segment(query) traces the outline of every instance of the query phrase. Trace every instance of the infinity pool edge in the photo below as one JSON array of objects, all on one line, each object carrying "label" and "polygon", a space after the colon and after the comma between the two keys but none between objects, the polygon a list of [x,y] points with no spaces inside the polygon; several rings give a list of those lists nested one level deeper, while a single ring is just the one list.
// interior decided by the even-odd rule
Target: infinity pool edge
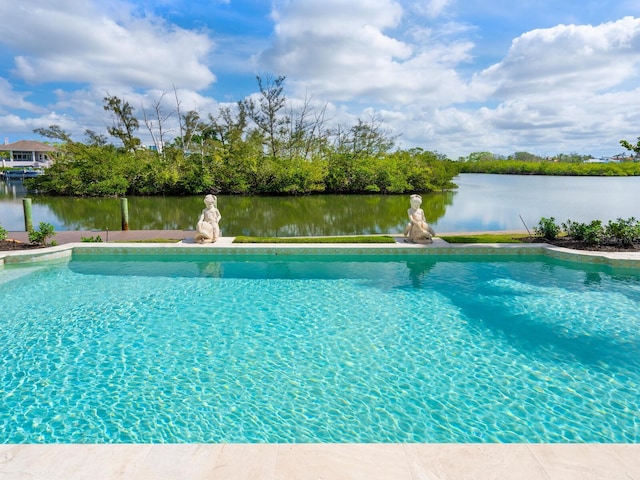
[{"label": "infinity pool edge", "polygon": [[640,268],[640,252],[606,252],[575,250],[541,243],[505,244],[449,244],[439,239],[431,245],[420,245],[404,243],[384,244],[233,244],[233,238],[223,238],[217,243],[203,245],[185,242],[166,244],[146,243],[90,244],[83,242],[71,243],[34,250],[0,252],[0,266],[12,264],[34,263],[70,260],[74,253],[111,252],[115,254],[162,254],[166,253],[187,255],[208,252],[225,255],[244,254],[269,255],[285,255],[289,254],[304,255],[380,254],[391,255],[422,254],[430,256],[465,255],[544,255],[553,258],[584,263],[609,265],[613,267]]}]

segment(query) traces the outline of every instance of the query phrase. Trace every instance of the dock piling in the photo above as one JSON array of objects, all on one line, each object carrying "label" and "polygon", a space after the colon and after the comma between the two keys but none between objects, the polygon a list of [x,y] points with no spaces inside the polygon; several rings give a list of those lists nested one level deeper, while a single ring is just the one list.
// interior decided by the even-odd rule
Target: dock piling
[{"label": "dock piling", "polygon": [[25,227],[25,231],[29,232],[33,230],[32,207],[32,203],[31,198],[23,198],[24,223]]},{"label": "dock piling", "polygon": [[120,199],[121,207],[121,217],[122,221],[121,223],[122,227],[122,231],[128,231],[129,229],[129,221],[128,206],[128,202],[127,198],[122,198]]}]

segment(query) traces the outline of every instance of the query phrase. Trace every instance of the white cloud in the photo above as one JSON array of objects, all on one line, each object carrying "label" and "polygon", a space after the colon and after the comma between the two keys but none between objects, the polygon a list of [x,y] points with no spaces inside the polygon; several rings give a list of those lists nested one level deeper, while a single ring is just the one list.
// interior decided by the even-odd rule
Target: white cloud
[{"label": "white cloud", "polygon": [[4,115],[0,115],[0,129],[10,142],[16,141],[24,138],[24,132],[31,132],[35,129],[40,128],[46,128],[52,125],[57,125],[67,132],[78,131],[78,125],[73,118],[53,112],[50,112],[45,115],[34,117],[22,117],[14,114]]},{"label": "white cloud", "polygon": [[[174,103],[172,84],[177,86],[184,111],[195,108],[203,114],[216,113],[221,100],[232,102],[254,91],[256,84],[242,83],[255,72],[287,75],[287,95],[295,105],[308,92],[330,120],[348,125],[377,111],[394,132],[401,133],[401,146],[434,149],[455,157],[484,149],[503,154],[524,150],[540,154],[575,151],[594,154],[617,153],[619,138],[636,139],[639,123],[640,19],[628,17],[598,25],[559,25],[529,30],[511,41],[495,34],[495,19],[519,21],[517,32],[540,25],[553,25],[554,18],[580,22],[570,10],[575,3],[562,4],[563,16],[551,2],[535,10],[534,19],[522,20],[522,8],[506,8],[506,3],[442,0],[272,0],[273,33],[268,38],[268,28],[248,34],[227,29],[216,32],[216,51],[208,31],[173,25],[167,18],[177,19],[182,0],[108,0],[30,0],[26,2],[0,1],[0,39],[5,67],[0,78],[0,130],[5,135],[57,123],[80,137],[86,127],[102,132],[109,119],[101,104],[106,92],[124,97],[139,113],[142,105],[149,109],[162,91],[167,91],[166,109]],[[228,19],[247,13],[228,0],[208,0],[204,5],[228,2]],[[212,63],[227,83],[207,90],[215,80]],[[216,25],[204,15],[187,25]],[[144,8],[166,13],[166,20],[148,13]],[[531,1],[523,7],[533,14]],[[488,57],[495,64],[487,68]]]},{"label": "white cloud", "polygon": [[[214,45],[205,32],[182,29],[153,16],[134,11],[135,5],[123,1],[113,0],[107,3],[70,0],[30,0],[30,2],[0,2],[0,16],[3,20],[3,27],[0,31],[0,44],[5,45],[5,51],[15,51],[13,77],[37,86],[34,90],[41,90],[40,85],[60,83],[46,105],[37,106],[28,102],[30,91],[19,92],[6,80],[0,78],[0,114],[20,109],[43,115],[23,118],[10,114],[0,117],[0,128],[5,134],[22,136],[36,128],[57,124],[80,140],[86,128],[103,133],[110,120],[102,108],[104,96],[108,93],[123,96],[142,116],[142,105],[150,108],[153,95],[165,89],[174,103],[173,84],[177,87],[183,110],[198,109],[206,116],[214,101],[195,92],[208,87],[216,78],[205,63]],[[87,85],[77,89],[69,88],[75,84]],[[141,128],[140,135],[144,139],[145,131]],[[174,128],[169,121],[168,130]]]},{"label": "white cloud", "polygon": [[[0,11],[4,26],[0,30],[0,41],[19,50],[21,54],[15,57],[14,75],[31,83],[62,82],[76,82],[108,85],[118,84],[144,88],[169,86],[173,84],[196,89],[207,87],[215,80],[215,76],[203,62],[214,45],[205,33],[182,29],[151,16],[137,16],[132,14],[126,4],[110,4],[111,11],[107,12],[92,2],[31,0],[27,2],[1,2]],[[113,16],[116,6],[120,7],[117,16]]]},{"label": "white cloud", "polygon": [[456,73],[455,66],[469,58],[469,52],[473,45],[465,41],[442,43],[431,41],[428,36],[415,34],[413,39],[421,39],[426,43],[410,42],[384,32],[395,30],[403,19],[403,11],[399,3],[389,0],[360,0],[346,3],[336,0],[308,0],[304,2],[284,2],[275,8],[273,17],[276,22],[274,45],[258,57],[259,63],[271,71],[289,76],[293,84],[334,101],[356,100],[375,104],[388,102],[402,104],[420,101],[432,104],[440,104],[462,99],[465,86]]},{"label": "white cloud", "polygon": [[[462,22],[447,22],[433,27],[420,25],[401,17],[387,24],[366,23],[367,15],[356,2],[344,17],[338,13],[337,28],[327,27],[322,16],[304,14],[287,3],[277,11],[274,46],[259,58],[276,71],[287,75],[294,86],[303,86],[315,96],[345,105],[352,116],[366,117],[366,110],[357,110],[368,105],[376,105],[386,123],[396,132],[403,132],[400,141],[403,147],[419,146],[444,152],[454,158],[476,151],[487,150],[506,155],[522,149],[543,155],[574,151],[599,155],[618,148],[619,138],[635,138],[638,122],[628,108],[638,100],[637,80],[640,57],[640,20],[629,17],[599,25],[558,25],[552,28],[531,30],[516,38],[502,60],[465,81],[458,72],[472,65],[473,44],[464,37],[476,27]],[[420,6],[422,15],[436,14],[438,5],[444,9],[447,4],[428,3],[411,5],[413,11]],[[380,1],[374,4],[378,8],[389,7],[391,2]],[[409,26],[401,38],[397,25]],[[368,37],[362,35],[364,25],[371,29]],[[373,34],[386,42],[372,42]],[[394,42],[403,49],[393,50]]]},{"label": "white cloud", "polygon": [[60,90],[56,92],[58,98],[52,108],[57,111],[67,111],[74,112],[75,125],[69,131],[73,132],[75,139],[80,140],[86,129],[104,133],[106,128],[112,121],[108,113],[103,110],[103,98],[107,95],[115,95],[129,103],[133,108],[135,114],[140,121],[140,127],[137,134],[145,144],[151,144],[152,140],[144,121],[145,110],[149,122],[157,129],[158,120],[155,107],[158,103],[160,107],[160,114],[164,121],[163,127],[165,139],[172,139],[179,134],[178,118],[177,111],[179,102],[180,113],[184,115],[191,110],[197,111],[202,119],[206,120],[208,114],[217,115],[219,105],[215,100],[188,89],[176,89],[152,89],[140,92],[127,88],[114,86],[105,90],[99,88],[73,91],[69,92]]},{"label": "white cloud", "polygon": [[446,9],[451,6],[452,0],[428,0],[421,2],[417,2],[413,5],[413,9],[419,14],[432,18],[438,17],[448,10]]},{"label": "white cloud", "polygon": [[2,112],[6,109],[13,109],[24,110],[34,112],[42,112],[46,110],[41,107],[36,105],[26,100],[29,95],[29,92],[16,92],[8,81],[4,78],[0,78],[0,112]]},{"label": "white cloud", "polygon": [[275,5],[272,16],[277,25],[275,29],[278,36],[298,36],[305,33],[339,34],[363,25],[369,25],[377,29],[381,29],[396,26],[399,22],[403,13],[401,5],[393,0],[352,0],[348,2],[341,0],[310,0],[303,2],[292,0],[283,0]]},{"label": "white cloud", "polygon": [[515,39],[504,60],[480,73],[475,80],[475,88],[502,97],[543,95],[548,96],[550,92],[576,97],[615,87],[638,74],[638,64],[640,60],[640,18],[626,17],[620,20],[596,26],[586,25],[559,25],[553,28],[532,30]]},{"label": "white cloud", "polygon": [[402,109],[403,119],[396,118],[394,128],[404,132],[401,140],[405,144],[437,149],[455,158],[476,151],[488,150],[500,154],[508,154],[521,150],[543,155],[574,151],[598,155],[618,153],[620,138],[637,138],[640,114],[634,106],[640,97],[638,82],[640,62],[640,19],[625,18],[595,26],[585,25],[559,25],[552,28],[532,30],[516,38],[503,60],[475,76],[470,83],[464,102],[439,105],[408,105]]}]

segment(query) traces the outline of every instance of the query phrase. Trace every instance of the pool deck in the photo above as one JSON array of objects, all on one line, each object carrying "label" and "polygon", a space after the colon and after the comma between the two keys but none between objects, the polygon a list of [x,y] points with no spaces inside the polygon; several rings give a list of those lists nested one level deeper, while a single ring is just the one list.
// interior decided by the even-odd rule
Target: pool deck
[{"label": "pool deck", "polygon": [[222,444],[144,445],[0,445],[0,479],[59,480],[129,479],[142,480],[217,480],[221,479],[282,480],[426,480],[463,479],[486,480],[500,479],[563,480],[615,480],[640,479],[640,448],[636,445],[472,444]]},{"label": "pool deck", "polygon": [[[640,444],[252,444],[108,445],[80,444],[28,445],[0,444],[0,479],[60,480],[109,479],[163,480],[167,479],[279,479],[381,480],[512,479],[594,480],[640,479]],[[108,242],[130,242],[162,238],[179,240],[182,248],[194,246],[193,231],[128,231],[124,232],[109,232]],[[560,255],[572,255],[640,265],[640,253],[582,253],[553,248]],[[513,244],[471,245],[450,245],[438,238],[432,245],[409,245],[398,238],[396,244],[387,244],[389,248],[433,248],[470,249],[495,248],[514,249]],[[51,251],[65,250],[83,238],[99,235],[106,241],[106,232],[58,232],[54,239],[60,246],[45,249]],[[269,245],[232,245],[233,238],[224,237],[207,248],[261,248]],[[379,248],[385,244],[344,244],[346,248]],[[28,241],[26,232],[9,232],[8,237],[22,241]],[[310,244],[272,245],[279,248],[310,248]],[[21,252],[0,252],[1,257],[25,255]],[[317,244],[316,249],[330,246]]]}]

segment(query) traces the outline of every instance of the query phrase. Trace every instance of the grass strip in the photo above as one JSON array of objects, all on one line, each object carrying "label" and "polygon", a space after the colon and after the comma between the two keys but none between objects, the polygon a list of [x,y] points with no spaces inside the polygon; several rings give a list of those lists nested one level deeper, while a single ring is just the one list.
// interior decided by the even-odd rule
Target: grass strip
[{"label": "grass strip", "polygon": [[525,239],[529,238],[529,235],[525,234],[502,234],[498,233],[496,234],[459,235],[455,235],[441,236],[440,238],[449,243],[465,243],[469,244],[480,243],[521,243]]},{"label": "grass strip", "polygon": [[299,243],[306,244],[321,243],[325,244],[336,243],[396,243],[392,236],[355,236],[333,237],[261,237],[239,236],[234,239],[233,243]]}]

